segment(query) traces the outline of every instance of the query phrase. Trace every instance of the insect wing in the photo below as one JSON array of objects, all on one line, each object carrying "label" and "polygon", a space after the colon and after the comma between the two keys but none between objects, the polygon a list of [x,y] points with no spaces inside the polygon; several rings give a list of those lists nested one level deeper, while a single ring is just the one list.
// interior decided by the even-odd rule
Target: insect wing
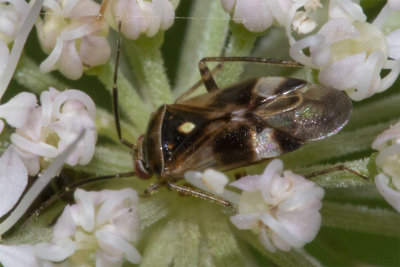
[{"label": "insect wing", "polygon": [[[254,163],[264,158],[271,158],[296,149],[301,146],[303,142],[283,132],[273,130],[264,120],[253,112],[263,103],[270,102],[269,110],[272,114],[281,112],[283,98],[281,98],[279,110],[274,111],[271,102],[276,97],[276,91],[285,91],[281,95],[290,93],[279,88],[280,84],[294,92],[306,82],[299,80],[290,80],[279,78],[269,78],[268,82],[264,81],[262,88],[258,87],[260,79],[250,80],[223,90],[199,96],[177,104],[167,106],[162,125],[161,140],[164,162],[163,176],[178,176],[190,169],[200,170],[211,167],[223,171]],[[298,105],[297,100],[294,104],[288,101],[286,110]],[[297,99],[297,95],[285,99]]]},{"label": "insect wing", "polygon": [[184,172],[191,169],[202,170],[210,167],[224,171],[247,165],[266,158],[272,158],[297,149],[307,141],[320,139],[334,134],[342,128],[348,120],[352,109],[351,101],[343,93],[331,88],[310,84],[302,80],[277,77],[267,77],[247,81],[228,88],[189,99],[180,104],[168,105],[163,116],[160,142],[162,146],[164,166],[161,175],[178,177],[182,176]]},{"label": "insect wing", "polygon": [[[304,83],[304,86],[295,90],[288,88],[286,93],[280,91],[276,97],[257,107],[254,113],[265,121],[270,127],[303,141],[309,141],[321,139],[335,134],[342,129],[349,119],[352,111],[352,104],[349,98],[342,92],[332,88],[314,84]],[[281,91],[284,88],[280,87]]]}]

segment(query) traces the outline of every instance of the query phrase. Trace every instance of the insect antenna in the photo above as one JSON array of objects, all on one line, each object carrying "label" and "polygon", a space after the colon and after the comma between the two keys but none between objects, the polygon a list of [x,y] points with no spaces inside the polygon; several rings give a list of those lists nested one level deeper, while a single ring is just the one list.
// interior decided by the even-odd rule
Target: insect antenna
[{"label": "insect antenna", "polygon": [[124,172],[126,173],[121,173],[109,175],[93,177],[77,181],[63,188],[43,203],[39,208],[34,211],[24,223],[21,228],[23,228],[38,217],[41,212],[66,194],[79,187],[83,186],[87,184],[106,180],[122,178],[134,176],[136,174],[133,172]]},{"label": "insect antenna", "polygon": [[118,76],[119,62],[121,50],[121,26],[122,22],[120,18],[118,22],[117,43],[117,49],[115,65],[114,69],[113,84],[112,94],[113,100],[113,111],[114,115],[115,125],[117,132],[118,137],[121,143],[130,148],[133,149],[134,146],[135,145],[123,138],[122,137],[120,123],[119,111],[118,106],[118,89],[117,82]]}]

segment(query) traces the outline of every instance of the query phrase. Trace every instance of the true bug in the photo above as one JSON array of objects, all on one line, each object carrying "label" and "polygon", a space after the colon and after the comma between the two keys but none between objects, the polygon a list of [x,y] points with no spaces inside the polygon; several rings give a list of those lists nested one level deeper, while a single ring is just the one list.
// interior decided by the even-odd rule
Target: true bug
[{"label": "true bug", "polygon": [[[159,178],[157,182],[150,185],[146,190],[145,195],[149,195],[157,191],[160,186],[166,186],[185,195],[190,195],[209,200],[236,209],[229,202],[211,194],[188,187],[176,184],[188,170],[202,170],[209,168],[226,171],[276,157],[285,153],[295,150],[307,142],[324,138],[335,134],[342,129],[349,119],[352,111],[352,103],[344,93],[332,88],[314,84],[296,78],[268,77],[258,78],[238,83],[223,89],[218,88],[213,76],[214,70],[210,71],[206,63],[212,61],[218,62],[239,61],[294,67],[303,66],[297,62],[251,57],[207,57],[199,60],[199,69],[202,79],[177,99],[173,104],[163,105],[153,113],[148,125],[146,133],[140,137],[135,145],[122,137],[118,109],[118,89],[117,84],[120,49],[120,30],[117,40],[117,53],[114,73],[113,106],[117,134],[120,142],[133,150],[134,172],[92,178],[79,181],[61,190],[36,211],[35,215],[67,191],[90,182],[106,179],[133,176],[145,179],[155,175]],[[366,177],[342,165],[316,172],[305,176],[310,177],[338,170],[346,170],[364,178]],[[203,84],[207,90],[206,94],[190,98],[190,94]],[[215,70],[222,66],[218,65]]]},{"label": "true bug", "polygon": [[[209,168],[225,171],[251,164],[295,150],[308,141],[321,139],[337,133],[349,120],[353,104],[345,94],[332,88],[308,83],[302,80],[292,78],[268,77],[253,79],[233,85],[223,89],[219,89],[210,70],[205,63],[212,61],[222,62],[233,61],[241,61],[297,67],[302,66],[296,62],[250,57],[208,57],[200,60],[199,65],[202,80],[177,99],[174,104],[163,105],[152,115],[145,134],[139,138],[138,142],[134,145],[122,138],[118,110],[118,97],[117,78],[120,44],[120,36],[118,36],[117,43],[118,50],[114,75],[113,102],[117,134],[122,143],[134,150],[134,161],[135,175],[145,180],[154,174],[159,177],[158,182],[153,184],[146,190],[146,194],[150,194],[157,190],[160,185],[165,185],[184,194],[193,195],[230,206],[227,202],[209,194],[175,184],[177,180],[182,179],[185,172],[189,170],[202,170]],[[188,97],[202,83],[209,93],[192,98]]]}]

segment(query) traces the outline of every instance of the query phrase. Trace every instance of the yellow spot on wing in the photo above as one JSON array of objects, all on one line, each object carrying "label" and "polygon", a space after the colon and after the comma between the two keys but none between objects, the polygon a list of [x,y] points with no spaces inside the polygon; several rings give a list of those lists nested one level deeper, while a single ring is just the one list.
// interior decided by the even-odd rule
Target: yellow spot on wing
[{"label": "yellow spot on wing", "polygon": [[185,134],[189,134],[195,127],[195,126],[196,125],[191,122],[185,122],[183,123],[178,127],[178,131]]}]

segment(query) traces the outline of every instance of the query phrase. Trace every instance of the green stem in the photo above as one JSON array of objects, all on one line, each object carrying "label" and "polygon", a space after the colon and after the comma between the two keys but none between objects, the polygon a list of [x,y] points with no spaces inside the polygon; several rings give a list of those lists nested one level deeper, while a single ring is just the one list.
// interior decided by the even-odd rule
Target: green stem
[{"label": "green stem", "polygon": [[257,237],[252,232],[248,231],[243,231],[237,230],[235,232],[252,246],[274,263],[278,266],[294,266],[298,267],[302,266],[306,267],[313,266],[321,266],[317,259],[314,258],[302,249],[293,249],[288,252],[278,250],[274,252],[269,252],[266,248],[262,246]]},{"label": "green stem", "polygon": [[386,97],[381,97],[376,100],[372,102],[361,102],[358,107],[357,105],[354,109],[351,119],[349,123],[344,130],[346,131],[351,130],[368,125],[395,119],[400,120],[400,111],[399,107],[400,99],[400,93],[398,88],[392,88],[398,90],[394,93]]},{"label": "green stem", "polygon": [[351,131],[343,132],[337,135],[323,140],[311,142],[305,145],[296,151],[281,156],[281,158],[284,162],[286,167],[290,169],[296,166],[304,166],[323,162],[329,160],[337,159],[337,158],[352,154],[352,153],[365,152],[371,149],[371,144],[378,134],[387,129],[390,125],[395,123],[397,121],[389,121],[391,122],[381,123]]},{"label": "green stem", "polygon": [[229,15],[223,10],[219,1],[211,0],[202,0],[200,1],[194,1],[190,16],[192,19],[187,27],[182,52],[179,60],[176,81],[174,88],[174,94],[176,98],[201,79],[198,69],[198,63],[201,58],[212,56],[221,56],[229,28]]},{"label": "green stem", "polygon": [[[117,143],[121,142],[118,138],[116,130],[114,126],[115,122],[113,114],[101,108],[97,107],[96,116],[96,125],[99,136],[104,136],[112,140]],[[134,144],[138,137],[141,133],[134,127],[122,120],[120,120],[122,133],[125,139]]]},{"label": "green stem", "polygon": [[383,235],[387,236],[400,237],[399,227],[400,223],[400,214],[392,210],[379,208],[370,208],[366,206],[339,203],[324,201],[322,211],[321,209],[322,221],[322,225],[324,226],[353,231],[377,234],[378,235]]},{"label": "green stem", "polygon": [[20,60],[18,67],[15,74],[13,78],[21,85],[36,94],[40,94],[43,90],[48,90],[49,87],[53,87],[59,90],[62,90],[69,87],[67,85],[56,78],[53,75],[40,72],[38,64],[32,60],[29,56],[23,55]]},{"label": "green stem", "polygon": [[132,171],[133,169],[132,161],[132,157],[128,149],[122,149],[122,147],[97,145],[96,148],[93,159],[89,164],[84,166],[78,165],[74,166],[74,170],[81,171],[88,173],[106,175]]},{"label": "green stem", "polygon": [[153,111],[163,104],[167,104],[172,102],[172,95],[171,90],[164,66],[164,61],[160,49],[164,39],[164,33],[160,32],[155,36],[151,38],[144,36],[135,41],[130,41],[126,40],[124,43],[124,50],[132,66],[132,71],[137,80],[143,96],[146,103],[150,105]]},{"label": "green stem", "polygon": [[[231,28],[232,34],[229,40],[227,48],[225,52],[225,56],[246,56],[250,55],[253,48],[258,35],[254,33],[248,31],[242,26],[231,22]],[[223,69],[216,76],[217,84],[222,88],[235,83],[238,82],[243,71],[245,62],[235,62],[231,63],[225,63]]]},{"label": "green stem", "polygon": [[245,260],[241,252],[238,240],[232,233],[230,226],[230,222],[226,216],[221,212],[219,208],[209,206],[202,202],[198,214],[202,215],[199,219],[201,222],[202,229],[202,234],[205,238],[204,245],[209,248],[213,257],[215,266],[245,266]]}]

